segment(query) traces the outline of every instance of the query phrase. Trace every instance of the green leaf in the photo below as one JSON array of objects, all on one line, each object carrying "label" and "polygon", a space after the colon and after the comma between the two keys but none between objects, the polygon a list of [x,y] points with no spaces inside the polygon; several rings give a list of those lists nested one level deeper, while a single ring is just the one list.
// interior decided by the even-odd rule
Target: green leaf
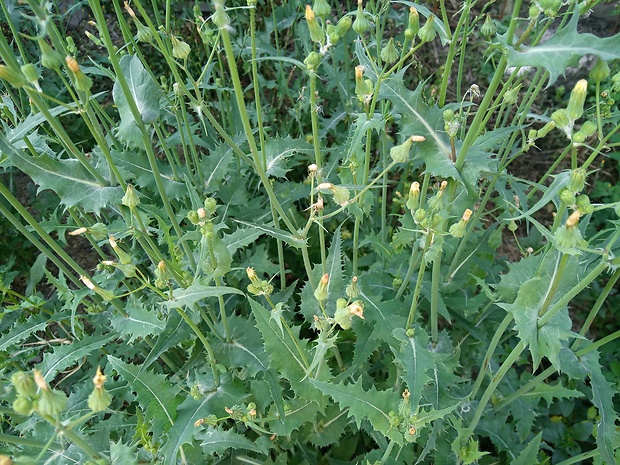
[{"label": "green leaf", "polygon": [[112,463],[116,463],[126,465],[138,465],[138,457],[134,447],[130,447],[126,445],[119,441],[118,443],[110,443],[110,451],[111,459]]},{"label": "green leaf", "polygon": [[537,436],[532,439],[528,444],[521,452],[519,456],[512,460],[510,465],[535,465],[539,463],[538,454],[540,447],[542,436],[542,431]]},{"label": "green leaf", "polygon": [[347,412],[342,410],[334,404],[328,407],[324,415],[319,415],[314,424],[307,424],[301,434],[305,438],[316,447],[325,447],[339,442],[340,437],[345,433],[348,423]]},{"label": "green leaf", "polygon": [[108,355],[108,360],[113,368],[129,385],[132,391],[136,393],[138,403],[143,412],[148,423],[150,423],[154,438],[158,438],[172,426],[177,415],[177,408],[179,401],[180,388],[168,380],[164,375],[153,372],[142,371],[139,366],[127,364],[112,355]]},{"label": "green leaf", "polygon": [[515,221],[524,218],[531,219],[532,215],[547,205],[551,200],[555,198],[560,191],[570,183],[570,171],[565,171],[554,176],[554,180],[550,186],[544,190],[544,194],[536,204],[522,214],[509,219]]},{"label": "green leaf", "polygon": [[126,55],[120,58],[121,71],[127,82],[129,88],[130,96],[126,96],[122,89],[118,79],[114,82],[113,91],[113,98],[119,112],[121,123],[118,128],[118,135],[124,142],[139,144],[141,139],[139,130],[129,104],[128,97],[132,99],[137,108],[143,123],[148,124],[155,122],[159,117],[160,109],[159,100],[163,91],[148,71],[144,67],[139,57],[135,55]]},{"label": "green leaf", "polygon": [[278,178],[285,178],[287,173],[292,169],[288,164],[289,158],[296,154],[304,154],[308,155],[312,154],[312,148],[310,144],[303,139],[293,139],[289,136],[285,138],[268,139],[265,144],[265,152],[267,164],[266,175]]},{"label": "green leaf", "polygon": [[166,306],[168,310],[176,308],[191,307],[200,300],[211,297],[217,297],[229,294],[235,294],[244,295],[240,290],[231,287],[223,286],[209,286],[203,284],[198,280],[185,289],[177,289],[173,291],[174,299],[163,302],[161,304]]},{"label": "green leaf", "polygon": [[197,440],[201,441],[200,444],[205,454],[210,456],[215,454],[222,455],[226,450],[231,449],[238,450],[243,449],[267,455],[268,451],[248,439],[244,436],[231,430],[225,430],[210,428],[201,431],[195,435]]},{"label": "green leaf", "polygon": [[77,159],[55,159],[45,154],[40,155],[36,157],[27,155],[24,151],[17,149],[8,142],[4,135],[0,134],[0,151],[8,156],[10,162],[20,170],[29,175],[39,187],[39,192],[48,189],[52,190],[60,197],[61,203],[67,207],[81,206],[87,212],[93,212],[98,216],[102,208],[112,204],[118,204],[123,195],[123,190],[119,186],[113,187],[103,186],[94,180]]},{"label": "green leaf", "polygon": [[281,329],[277,322],[272,319],[269,311],[253,299],[249,299],[252,311],[256,321],[256,325],[262,336],[266,353],[270,356],[270,366],[276,370],[289,381],[294,392],[299,396],[309,400],[315,400],[322,404],[322,395],[306,379],[306,369],[309,365],[310,353],[307,347],[307,342],[299,338],[299,327],[292,327],[290,332]]},{"label": "green leaf", "polygon": [[613,384],[608,381],[603,374],[600,363],[598,351],[593,350],[580,357],[581,362],[588,371],[592,393],[592,401],[599,413],[600,419],[597,425],[597,435],[596,437],[597,447],[604,461],[609,465],[617,463],[614,458],[614,436],[616,433],[616,425],[618,417],[614,407],[613,397],[616,393]]},{"label": "green leaf", "polygon": [[390,422],[389,411],[397,411],[400,398],[398,394],[392,391],[378,391],[373,385],[367,392],[363,389],[360,377],[357,382],[345,385],[344,383],[334,384],[313,379],[311,380],[312,384],[318,388],[325,394],[330,396],[337,402],[342,410],[348,408],[350,414],[354,417],[356,424],[359,428],[363,419],[368,419],[374,429],[399,444],[403,445],[403,436]]},{"label": "green leaf", "polygon": [[234,221],[240,224],[244,225],[271,236],[284,242],[293,247],[298,248],[302,247],[306,242],[306,241],[283,230],[274,228],[272,223],[265,225],[261,225],[240,220],[234,219]]},{"label": "green leaf", "polygon": [[569,23],[564,27],[552,35],[550,39],[539,45],[532,47],[521,46],[518,50],[508,46],[508,66],[519,67],[523,66],[545,68],[550,74],[547,88],[554,83],[560,75],[563,75],[569,66],[577,67],[581,58],[588,54],[594,55],[605,61],[609,61],[620,58],[620,34],[605,38],[600,38],[588,33],[578,33],[577,29],[579,18],[579,9],[577,6]]},{"label": "green leaf", "polygon": [[539,384],[533,389],[522,396],[528,399],[528,397],[541,398],[545,400],[547,404],[547,408],[553,403],[554,399],[565,399],[583,397],[584,395],[582,392],[577,390],[566,388],[559,381],[555,385],[545,384]]},{"label": "green leaf", "polygon": [[263,233],[262,231],[252,228],[243,228],[239,227],[232,234],[223,236],[222,240],[228,249],[229,253],[232,255],[240,249],[242,249],[248,245],[254,243]]},{"label": "green leaf", "polygon": [[47,317],[42,314],[40,314],[35,317],[32,317],[22,323],[18,322],[9,330],[4,333],[2,339],[0,339],[0,351],[3,351],[17,344],[31,336],[35,332],[40,331],[45,329],[50,321]]},{"label": "green leaf", "polygon": [[244,394],[238,387],[231,383],[229,377],[222,377],[220,386],[214,390],[207,393],[204,398],[196,400],[189,395],[176,409],[177,417],[173,425],[167,433],[167,439],[161,451],[164,457],[164,465],[177,465],[177,454],[182,446],[192,441],[197,430],[195,424],[199,419],[204,418],[212,414],[219,418],[226,416],[225,408],[234,405],[239,404],[242,400]]},{"label": "green leaf", "polygon": [[131,296],[124,307],[127,313],[126,317],[118,313],[114,314],[111,319],[111,325],[118,334],[122,336],[130,336],[126,342],[130,344],[138,338],[144,338],[149,335],[162,333],[166,324],[157,317],[157,313],[152,307],[148,308],[146,304]]},{"label": "green leaf", "polygon": [[36,367],[48,381],[52,379],[61,371],[70,366],[74,365],[83,357],[87,356],[101,348],[115,337],[115,335],[101,335],[97,336],[87,336],[81,340],[75,340],[70,344],[62,345],[56,348],[53,352],[45,354],[43,361]]},{"label": "green leaf", "polygon": [[164,330],[160,334],[151,350],[145,359],[141,366],[141,371],[147,368],[162,354],[170,348],[178,345],[183,341],[188,339],[188,335],[186,331],[184,331],[185,323],[184,321],[178,312],[171,312],[168,317]]},{"label": "green leaf", "polygon": [[393,334],[401,343],[398,350],[394,347],[391,348],[397,362],[399,363],[403,370],[401,378],[406,384],[410,394],[409,402],[413,411],[416,411],[422,397],[422,391],[425,385],[433,380],[427,373],[433,370],[435,366],[433,355],[427,348],[429,341],[429,337],[422,328],[416,327],[414,337],[408,337],[404,329],[401,328],[394,330]]}]

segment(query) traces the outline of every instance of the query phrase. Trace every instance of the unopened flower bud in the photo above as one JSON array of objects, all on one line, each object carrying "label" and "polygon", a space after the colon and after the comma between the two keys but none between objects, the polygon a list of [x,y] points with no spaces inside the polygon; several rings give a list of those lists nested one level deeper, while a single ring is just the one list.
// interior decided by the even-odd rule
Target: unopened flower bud
[{"label": "unopened flower bud", "polygon": [[490,14],[486,14],[485,20],[480,30],[481,33],[484,37],[489,38],[493,36],[497,33],[497,29],[495,24],[491,18]]},{"label": "unopened flower bud", "polygon": [[328,292],[329,276],[328,274],[324,274],[321,279],[318,286],[314,292],[314,296],[321,304],[327,300]]},{"label": "unopened flower bud", "polygon": [[420,224],[426,217],[426,210],[420,208],[416,210],[413,216],[414,220],[416,224]]},{"label": "unopened flower bud", "polygon": [[28,82],[34,85],[38,88],[38,81],[40,76],[36,68],[33,64],[29,63],[28,64],[21,66],[21,71],[24,76]]},{"label": "unopened flower bud", "polygon": [[41,52],[41,65],[46,68],[51,69],[58,69],[62,66],[63,60],[62,55],[51,47],[45,40],[41,39],[38,42]]},{"label": "unopened flower bud", "polygon": [[418,32],[418,36],[422,43],[429,42],[433,41],[436,36],[436,32],[434,28],[434,21],[435,17],[434,15],[430,15],[425,24],[420,29]]},{"label": "unopened flower bud", "polygon": [[567,188],[565,188],[560,192],[559,197],[561,202],[564,206],[569,207],[574,205],[576,199],[574,194],[571,189]]},{"label": "unopened flower bud", "polygon": [[185,42],[179,39],[173,34],[170,34],[170,38],[172,46],[172,54],[175,58],[183,60],[187,59],[190,53],[191,49],[189,45]]},{"label": "unopened flower bud", "polygon": [[[106,290],[95,285],[88,277],[84,276],[80,276],[80,280],[83,282],[86,287],[101,296],[104,300],[109,301],[113,300],[115,297],[113,292]],[[36,382],[36,376],[35,379]]]},{"label": "unopened flower bud", "polygon": [[519,84],[519,85],[510,89],[504,94],[503,98],[503,102],[510,105],[514,105],[517,102],[519,93],[522,86],[522,84]]},{"label": "unopened flower bud", "polygon": [[417,182],[412,182],[409,192],[409,196],[406,203],[406,207],[413,212],[418,208],[420,193],[420,184]]},{"label": "unopened flower bud", "polygon": [[581,132],[587,137],[589,137],[593,135],[597,130],[597,126],[595,122],[591,121],[587,121],[582,124],[580,131]]},{"label": "unopened flower bud", "polygon": [[134,208],[140,204],[140,199],[137,193],[131,184],[127,184],[125,195],[122,197],[121,202],[124,205],[130,208]]},{"label": "unopened flower bud", "polygon": [[575,205],[577,209],[578,209],[582,216],[590,214],[594,212],[594,206],[592,205],[588,196],[584,194],[580,194],[576,199]]},{"label": "unopened flower bud", "polygon": [[357,280],[358,280],[357,276],[353,276],[353,277],[350,284],[346,286],[345,293],[349,299],[353,299],[359,296],[361,292],[358,287],[357,284]]},{"label": "unopened flower bud", "polygon": [[412,6],[409,10],[408,20],[408,24],[407,29],[409,29],[413,34],[417,34],[419,30],[419,14],[416,8]]},{"label": "unopened flower bud", "polygon": [[566,110],[562,109],[554,112],[551,116],[552,120],[555,124],[558,129],[564,130],[569,127],[570,123]]},{"label": "unopened flower bud", "polygon": [[31,374],[26,372],[16,372],[11,376],[10,380],[13,385],[18,396],[27,398],[31,398],[36,396],[37,392],[37,386]]},{"label": "unopened flower bud", "polygon": [[193,210],[188,212],[187,216],[191,223],[195,225],[198,225],[201,221],[197,211],[193,211]]},{"label": "unopened flower bud", "polygon": [[572,142],[576,144],[581,144],[585,142],[586,137],[584,133],[580,131],[577,131],[572,134]]},{"label": "unopened flower bud", "polygon": [[305,17],[308,27],[310,34],[311,40],[315,42],[323,42],[325,39],[325,33],[321,26],[316,19],[316,15],[311,6],[307,3],[305,11]]},{"label": "unopened flower bud", "polygon": [[569,120],[574,121],[578,120],[583,114],[584,109],[584,105],[587,93],[587,81],[583,79],[578,81],[571,93],[566,111]]},{"label": "unopened flower bud", "polygon": [[391,158],[396,162],[399,163],[407,162],[409,159],[409,154],[411,147],[414,142],[421,142],[425,140],[425,138],[421,136],[411,136],[405,140],[402,144],[391,148],[390,153]]},{"label": "unopened flower bud", "polygon": [[366,19],[364,11],[362,5],[362,0],[358,0],[358,5],[356,17],[355,21],[353,23],[352,27],[354,31],[361,35],[368,30],[370,26],[370,22]]},{"label": "unopened flower bud", "polygon": [[153,34],[150,28],[140,22],[137,18],[133,18],[134,23],[136,26],[137,31],[136,36],[136,41],[144,43],[152,43],[154,38]]},{"label": "unopened flower bud", "polygon": [[587,171],[583,168],[578,168],[571,171],[570,176],[570,190],[573,192],[580,192],[584,189],[587,176]]},{"label": "unopened flower bud", "polygon": [[34,408],[34,404],[32,400],[28,398],[24,397],[17,397],[13,402],[12,407],[15,412],[20,415],[27,416],[32,415]]},{"label": "unopened flower bud", "polygon": [[352,16],[343,16],[338,22],[335,27],[335,33],[339,35],[342,38],[351,27],[353,21],[351,17]]},{"label": "unopened flower bud", "polygon": [[13,86],[17,88],[20,88],[26,85],[27,81],[23,74],[19,71],[14,70],[6,65],[0,65],[0,78],[6,81]]},{"label": "unopened flower bud", "polygon": [[329,4],[326,0],[315,0],[312,8],[317,17],[323,18],[328,17],[331,12],[331,8]]},{"label": "unopened flower bud", "polygon": [[390,64],[396,62],[399,58],[399,54],[394,43],[394,39],[390,38],[387,45],[382,49],[380,54],[381,58],[385,63]]},{"label": "unopened flower bud", "polygon": [[320,64],[321,60],[321,56],[316,52],[312,51],[308,55],[304,61],[304,63],[308,68],[311,71],[315,71],[317,70]]},{"label": "unopened flower bud", "polygon": [[225,10],[223,3],[218,1],[214,3],[215,11],[212,17],[213,22],[219,29],[223,29],[228,27],[230,23],[230,19]]},{"label": "unopened flower bud", "polygon": [[73,76],[73,83],[77,91],[88,92],[92,86],[92,80],[82,72],[76,59],[71,56],[66,56],[65,60],[67,67],[71,72]]},{"label": "unopened flower bud", "polygon": [[430,199],[428,203],[430,210],[436,212],[442,210],[444,205],[444,193],[447,186],[447,181],[443,180],[441,184],[438,192]]},{"label": "unopened flower bud", "polygon": [[90,395],[87,402],[90,409],[94,412],[98,412],[106,410],[112,402],[112,397],[109,392],[105,389],[104,385],[106,378],[101,372],[99,366],[96,374],[93,379],[94,389]]},{"label": "unopened flower bud", "polygon": [[577,210],[571,214],[565,224],[557,230],[554,236],[554,244],[560,252],[573,255],[579,254],[579,251],[575,247],[587,245],[583,239],[579,228],[577,227],[581,213]]},{"label": "unopened flower bud", "polygon": [[596,63],[590,72],[589,76],[595,83],[599,83],[610,76],[610,69],[607,63],[603,59],[598,58]]}]

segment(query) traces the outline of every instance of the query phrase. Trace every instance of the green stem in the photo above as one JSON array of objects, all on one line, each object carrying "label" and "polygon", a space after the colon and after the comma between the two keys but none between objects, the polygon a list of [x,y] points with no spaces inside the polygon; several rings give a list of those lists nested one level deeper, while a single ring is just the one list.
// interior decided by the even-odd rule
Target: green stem
[{"label": "green stem", "polygon": [[539,316],[543,316],[547,311],[563,278],[563,275],[569,260],[570,255],[563,254],[560,259],[560,262],[554,272],[553,277],[553,281],[548,291],[544,301],[539,311]]},{"label": "green stem", "polygon": [[439,286],[441,279],[441,254],[434,258],[431,279],[431,297],[430,301],[431,307],[430,323],[431,329],[431,339],[434,347],[437,345],[438,339],[438,318],[439,296]]},{"label": "green stem", "polygon": [[[418,275],[412,298],[412,300],[408,317],[406,324],[405,329],[409,329],[414,321],[415,315],[417,308],[418,300],[421,292],[421,288],[425,271],[425,267],[424,263],[421,263],[418,271]],[[425,253],[428,248],[430,241],[430,236],[428,237],[424,251],[421,253]]]},{"label": "green stem", "polygon": [[220,386],[219,370],[218,370],[214,352],[209,342],[200,329],[182,309],[178,308],[176,309],[180,315],[190,327],[203,344],[207,352],[214,379],[215,388]]},{"label": "green stem", "polygon": [[94,459],[100,459],[102,458],[106,459],[107,457],[97,451],[89,444],[85,441],[73,431],[62,426],[57,425],[58,431],[71,442],[80,448]]}]

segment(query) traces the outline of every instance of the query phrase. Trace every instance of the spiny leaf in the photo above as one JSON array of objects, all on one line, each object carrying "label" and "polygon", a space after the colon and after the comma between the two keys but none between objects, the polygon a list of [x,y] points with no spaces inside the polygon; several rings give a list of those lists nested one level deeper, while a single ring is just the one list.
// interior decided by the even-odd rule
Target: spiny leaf
[{"label": "spiny leaf", "polygon": [[183,330],[185,323],[177,311],[170,313],[164,329],[158,337],[154,345],[139,369],[144,370],[150,366],[158,357],[170,348],[175,346],[188,339],[188,335]]},{"label": "spiny leaf", "polygon": [[232,256],[237,250],[242,249],[248,245],[254,243],[263,233],[262,231],[252,228],[242,228],[238,228],[231,234],[223,236],[222,240],[228,249],[229,252]]},{"label": "spiny leaf", "polygon": [[588,54],[594,55],[605,61],[609,61],[620,58],[620,34],[605,38],[600,38],[588,33],[578,33],[577,28],[579,17],[579,8],[576,7],[570,22],[563,28],[552,35],[550,39],[539,45],[532,47],[522,46],[517,50],[508,45],[508,65],[518,67],[523,66],[545,68],[550,73],[548,87],[555,83],[558,77],[563,74],[569,66],[578,66],[579,60],[584,56]]},{"label": "spiny leaf", "polygon": [[0,134],[0,151],[8,156],[10,162],[19,169],[30,176],[39,187],[39,192],[48,189],[52,190],[60,197],[62,204],[67,207],[80,206],[87,212],[93,212],[98,215],[103,207],[112,204],[119,203],[124,193],[120,187],[103,186],[94,180],[77,159],[55,159],[45,154],[40,155],[36,157],[27,155],[23,150],[18,150],[7,141],[4,135]]},{"label": "spiny leaf", "polygon": [[147,420],[151,425],[151,430],[155,438],[159,437],[172,426],[177,415],[178,395],[180,391],[179,387],[172,383],[163,375],[155,372],[141,371],[139,366],[128,364],[109,354],[108,359],[112,367],[129,385],[132,391],[137,394],[137,400]]},{"label": "spiny leaf", "polygon": [[117,313],[111,319],[111,325],[118,334],[122,336],[129,336],[127,342],[132,343],[137,338],[143,338],[150,335],[161,333],[165,327],[165,322],[161,321],[157,316],[157,312],[152,308],[147,308],[147,305],[136,298],[130,297],[127,302],[125,308],[127,315],[126,317]]},{"label": "spiny leaf", "polygon": [[403,373],[401,377],[406,384],[410,392],[410,404],[413,411],[418,408],[424,386],[433,379],[427,373],[434,368],[433,354],[427,348],[429,338],[425,331],[420,328],[415,328],[415,333],[414,337],[408,337],[404,329],[400,328],[394,331],[394,335],[401,343],[397,351],[395,347],[391,347],[397,361],[403,369]]},{"label": "spiny leaf", "polygon": [[583,393],[577,390],[566,388],[558,381],[555,385],[545,384],[539,384],[529,392],[523,395],[525,398],[530,397],[541,398],[545,400],[548,408],[553,403],[554,399],[566,399],[580,397],[584,397]]},{"label": "spiny leaf", "polygon": [[255,229],[273,237],[281,240],[291,246],[298,248],[302,247],[306,241],[283,230],[274,228],[273,223],[262,225],[257,224],[239,220],[233,220],[236,222]]},{"label": "spiny leaf", "polygon": [[40,331],[46,328],[49,322],[48,318],[42,314],[40,314],[35,317],[30,318],[23,323],[19,322],[15,323],[11,329],[4,333],[0,341],[0,351],[3,351],[12,346],[26,339],[35,332]]},{"label": "spiny leaf", "polygon": [[196,439],[201,441],[201,446],[205,454],[210,455],[216,454],[220,455],[230,448],[236,450],[243,449],[248,450],[266,455],[268,452],[262,447],[246,438],[245,436],[230,430],[225,430],[209,428],[196,434]]},{"label": "spiny leaf", "polygon": [[132,98],[144,124],[154,123],[159,117],[160,108],[159,101],[162,91],[160,87],[149,72],[147,72],[139,57],[135,55],[126,55],[120,58],[121,71],[127,82],[130,95],[125,95],[118,79],[114,82],[113,91],[113,98],[119,112],[121,123],[118,129],[118,134],[124,141],[132,143],[139,142],[139,130],[129,104],[128,98]]},{"label": "spiny leaf", "polygon": [[43,362],[38,365],[37,368],[47,380],[51,380],[61,371],[68,367],[76,364],[81,358],[89,355],[100,348],[113,339],[116,335],[99,335],[97,336],[87,336],[81,340],[75,340],[70,344],[58,346],[53,352],[45,354]]},{"label": "spiny leaf", "polygon": [[203,284],[198,280],[185,289],[176,289],[173,293],[174,299],[162,302],[169,310],[175,308],[190,307],[201,300],[210,297],[217,297],[229,294],[236,294],[243,295],[242,292],[235,288],[224,286],[210,286]]},{"label": "spiny leaf", "polygon": [[225,408],[238,404],[242,401],[244,393],[236,385],[232,384],[229,377],[222,377],[220,386],[214,390],[207,393],[204,398],[197,400],[188,395],[176,409],[177,417],[167,434],[167,439],[161,451],[164,457],[164,465],[176,465],[179,449],[185,444],[192,442],[194,435],[197,431],[195,424],[199,419],[204,418],[212,414],[218,417],[222,417],[226,415]]},{"label": "spiny leaf", "polygon": [[265,144],[265,150],[267,165],[266,174],[278,178],[285,178],[287,173],[291,168],[288,164],[288,159],[298,153],[307,155],[312,153],[312,148],[309,143],[302,139],[293,139],[289,136],[285,138],[268,139]]},{"label": "spiny leaf", "polygon": [[359,428],[363,419],[367,417],[373,428],[399,444],[403,445],[403,436],[390,422],[389,412],[398,410],[399,395],[392,391],[378,391],[373,385],[367,392],[363,389],[360,377],[357,382],[345,385],[344,383],[334,384],[313,379],[311,380],[312,384],[321,390],[324,394],[329,395],[339,404],[342,410],[348,407],[349,413],[353,416]]},{"label": "spiny leaf", "polygon": [[271,367],[275,369],[291,383],[291,387],[297,395],[308,400],[314,400],[322,404],[323,400],[321,393],[305,380],[307,374],[306,369],[309,363],[310,355],[306,341],[299,338],[299,327],[292,327],[290,332],[281,329],[277,322],[272,319],[270,312],[254,300],[250,298],[251,309],[256,321],[256,326],[261,333],[264,343],[265,350],[269,355]]},{"label": "spiny leaf", "polygon": [[534,437],[515,459],[513,459],[510,465],[535,465],[539,463],[538,454],[540,447],[542,436],[542,431],[535,437]]}]

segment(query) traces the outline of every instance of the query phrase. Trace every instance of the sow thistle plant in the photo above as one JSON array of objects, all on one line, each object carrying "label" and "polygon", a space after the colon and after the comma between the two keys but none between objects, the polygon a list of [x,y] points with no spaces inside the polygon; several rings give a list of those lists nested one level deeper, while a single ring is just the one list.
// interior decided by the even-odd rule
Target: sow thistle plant
[{"label": "sow thistle plant", "polygon": [[[10,6],[3,1],[0,34],[2,214],[7,224],[37,251],[28,265],[7,260],[0,269],[3,303],[0,330],[1,463],[160,464],[192,463],[530,464],[618,463],[620,442],[614,398],[619,383],[612,364],[620,331],[608,325],[619,274],[620,200],[594,204],[589,197],[600,166],[617,149],[620,35],[604,38],[577,32],[578,21],[593,4],[514,1],[511,13],[493,4],[440,2],[432,8],[404,1],[360,0],[351,8],[325,0],[310,4],[263,2],[197,4],[188,17],[178,18],[170,2],[83,2],[92,20],[88,34],[67,27],[67,17],[51,2],[29,0]],[[557,80],[586,53],[598,58],[591,71],[580,75],[564,102],[549,107]],[[523,180],[511,170],[542,149],[554,154],[542,170]],[[29,181],[38,187],[36,210],[24,207],[14,185]],[[434,71],[421,66],[436,56],[443,60]],[[81,238],[79,257],[66,246]],[[603,223],[594,220],[613,211],[616,218]]]}]

